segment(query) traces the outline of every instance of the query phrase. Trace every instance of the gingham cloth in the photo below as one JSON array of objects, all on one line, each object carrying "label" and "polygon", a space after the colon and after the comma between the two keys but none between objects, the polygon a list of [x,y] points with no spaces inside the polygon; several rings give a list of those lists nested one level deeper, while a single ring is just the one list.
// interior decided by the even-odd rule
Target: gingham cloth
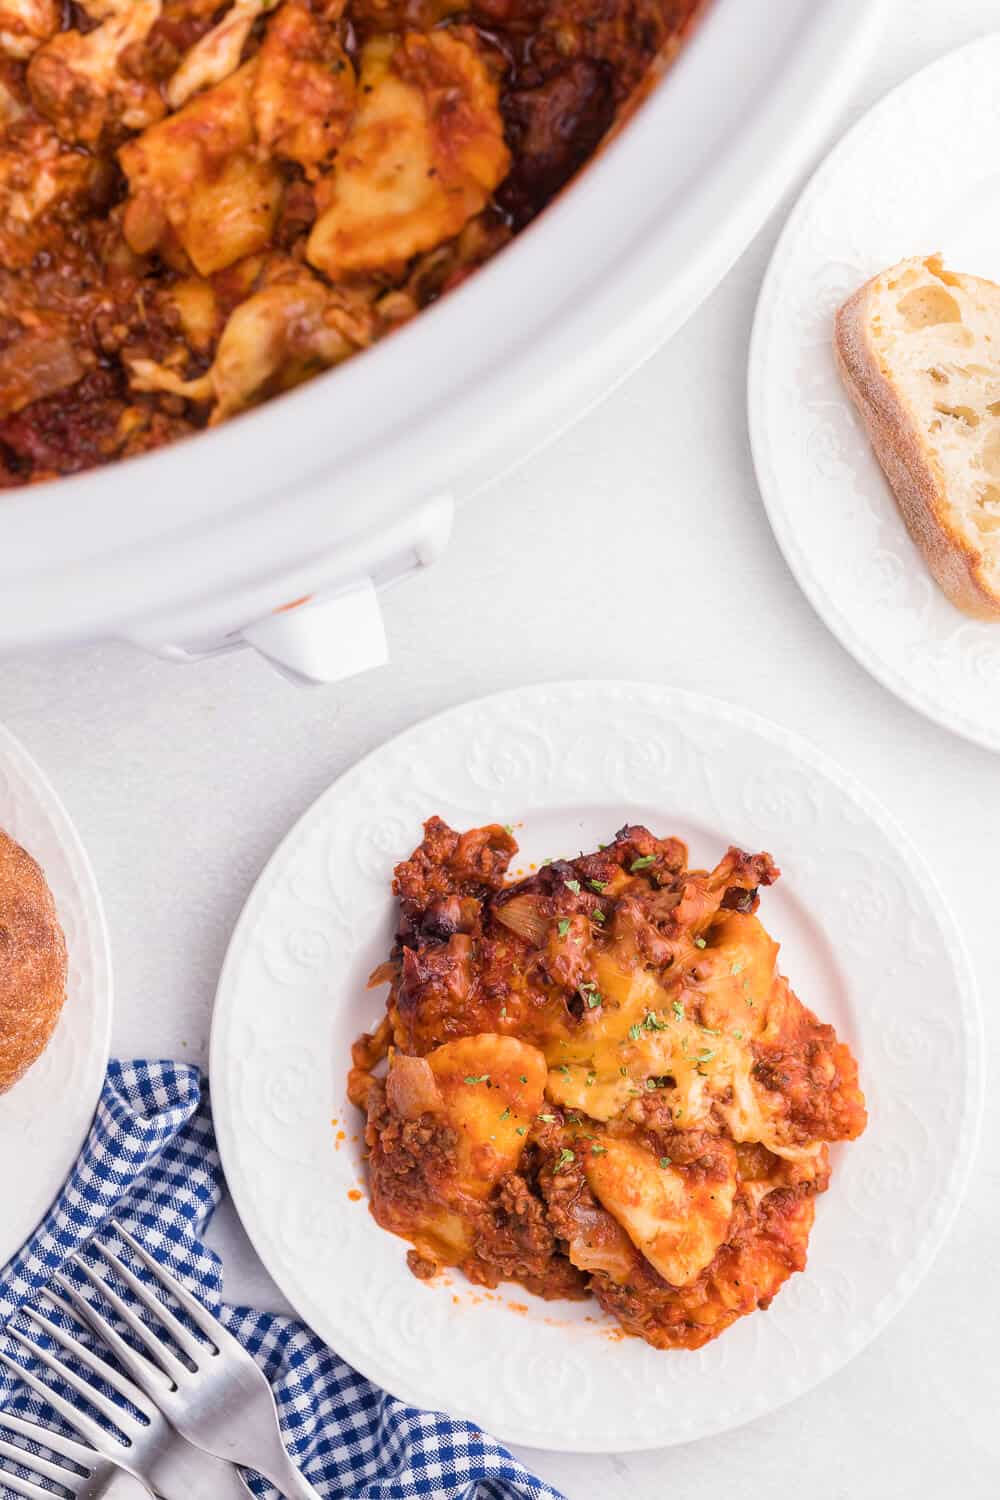
[{"label": "gingham cloth", "polygon": [[[469,1424],[411,1408],[369,1383],[299,1322],[221,1303],[222,1271],[219,1259],[200,1238],[223,1194],[224,1181],[213,1133],[208,1095],[196,1068],[169,1062],[112,1062],[89,1140],[59,1200],[29,1243],[0,1273],[0,1330],[33,1298],[65,1260],[97,1232],[113,1213],[219,1317],[261,1363],[275,1391],[286,1444],[308,1477],[327,1500],[409,1500],[414,1496],[448,1500],[563,1500],[554,1489],[528,1473],[509,1453]],[[55,1424],[53,1414],[0,1366],[0,1408]],[[278,1493],[263,1481],[253,1479],[254,1493],[272,1498]],[[1,1347],[22,1359],[23,1351],[4,1334]],[[0,1481],[0,1495],[9,1500],[12,1494]]]}]

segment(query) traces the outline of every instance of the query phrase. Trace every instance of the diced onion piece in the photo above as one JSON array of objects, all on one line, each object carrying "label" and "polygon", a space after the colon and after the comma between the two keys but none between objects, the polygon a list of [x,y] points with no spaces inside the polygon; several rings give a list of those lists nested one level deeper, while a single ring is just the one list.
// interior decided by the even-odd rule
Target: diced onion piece
[{"label": "diced onion piece", "polygon": [[545,943],[549,926],[549,919],[540,911],[538,899],[534,895],[527,894],[517,896],[506,902],[498,904],[492,909],[497,921],[538,947]]},{"label": "diced onion piece", "polygon": [[391,1109],[404,1120],[416,1120],[426,1113],[442,1113],[444,1102],[429,1063],[425,1058],[398,1053],[393,1054],[387,1078],[387,1099]]},{"label": "diced onion piece", "polygon": [[377,966],[372,972],[368,979],[366,987],[370,989],[376,988],[385,983],[390,983],[397,978],[399,971],[399,964],[394,960],[386,960]]},{"label": "diced onion piece", "polygon": [[574,1229],[568,1243],[569,1260],[582,1271],[603,1272],[621,1285],[627,1282],[636,1261],[635,1252],[630,1240],[616,1220],[603,1209],[579,1199],[570,1207],[570,1216],[574,1223]]}]

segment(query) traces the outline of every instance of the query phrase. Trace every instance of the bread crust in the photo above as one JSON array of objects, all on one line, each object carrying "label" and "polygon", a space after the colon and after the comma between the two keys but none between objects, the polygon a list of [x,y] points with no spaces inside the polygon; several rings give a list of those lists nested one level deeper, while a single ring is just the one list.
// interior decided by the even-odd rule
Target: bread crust
[{"label": "bread crust", "polygon": [[44,1051],[56,1026],[66,995],[67,961],[66,946],[52,894],[37,862],[7,835],[0,830],[0,1095],[13,1086]]},{"label": "bread crust", "polygon": [[917,421],[883,369],[868,334],[869,304],[883,278],[881,274],[861,287],[840,307],[835,320],[834,351],[840,375],[864,422],[878,459],[889,481],[909,533],[922,552],[933,576],[950,600],[963,612],[980,619],[1000,620],[1000,598],[988,581],[981,551],[973,546],[955,525],[947,498],[944,474],[938,461],[925,448]]}]

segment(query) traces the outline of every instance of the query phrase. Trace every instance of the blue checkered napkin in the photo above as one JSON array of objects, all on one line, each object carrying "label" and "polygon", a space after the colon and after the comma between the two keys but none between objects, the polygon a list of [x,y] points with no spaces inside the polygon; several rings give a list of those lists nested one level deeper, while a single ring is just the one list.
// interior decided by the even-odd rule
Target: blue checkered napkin
[{"label": "blue checkered napkin", "polygon": [[[112,1212],[225,1322],[265,1369],[275,1391],[287,1444],[312,1482],[328,1500],[562,1500],[553,1489],[531,1475],[503,1449],[470,1425],[406,1406],[361,1377],[303,1325],[289,1319],[221,1305],[221,1263],[199,1238],[223,1194],[223,1181],[206,1092],[196,1069],[168,1062],[112,1063],[89,1141],[63,1193],[34,1237],[0,1274],[0,1328],[41,1289],[67,1257],[98,1231]],[[0,1407],[54,1424],[53,1417],[24,1386],[16,1386],[0,1365]],[[262,1481],[253,1480],[255,1494],[274,1498],[277,1491]],[[24,1354],[11,1340],[0,1338],[3,1348],[17,1358]],[[0,1495],[9,1500],[10,1492],[0,1483]]]}]

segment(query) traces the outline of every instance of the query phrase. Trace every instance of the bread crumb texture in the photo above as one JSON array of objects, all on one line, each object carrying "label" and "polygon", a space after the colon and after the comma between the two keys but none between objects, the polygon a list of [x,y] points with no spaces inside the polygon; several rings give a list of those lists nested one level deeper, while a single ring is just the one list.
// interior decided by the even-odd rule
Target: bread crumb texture
[{"label": "bread crumb texture", "polygon": [[836,353],[848,390],[860,410],[910,530],[942,587],[959,607],[979,616],[1000,617],[1000,286],[986,280],[948,271],[937,256],[905,260],[874,278],[842,307],[837,318]]}]

